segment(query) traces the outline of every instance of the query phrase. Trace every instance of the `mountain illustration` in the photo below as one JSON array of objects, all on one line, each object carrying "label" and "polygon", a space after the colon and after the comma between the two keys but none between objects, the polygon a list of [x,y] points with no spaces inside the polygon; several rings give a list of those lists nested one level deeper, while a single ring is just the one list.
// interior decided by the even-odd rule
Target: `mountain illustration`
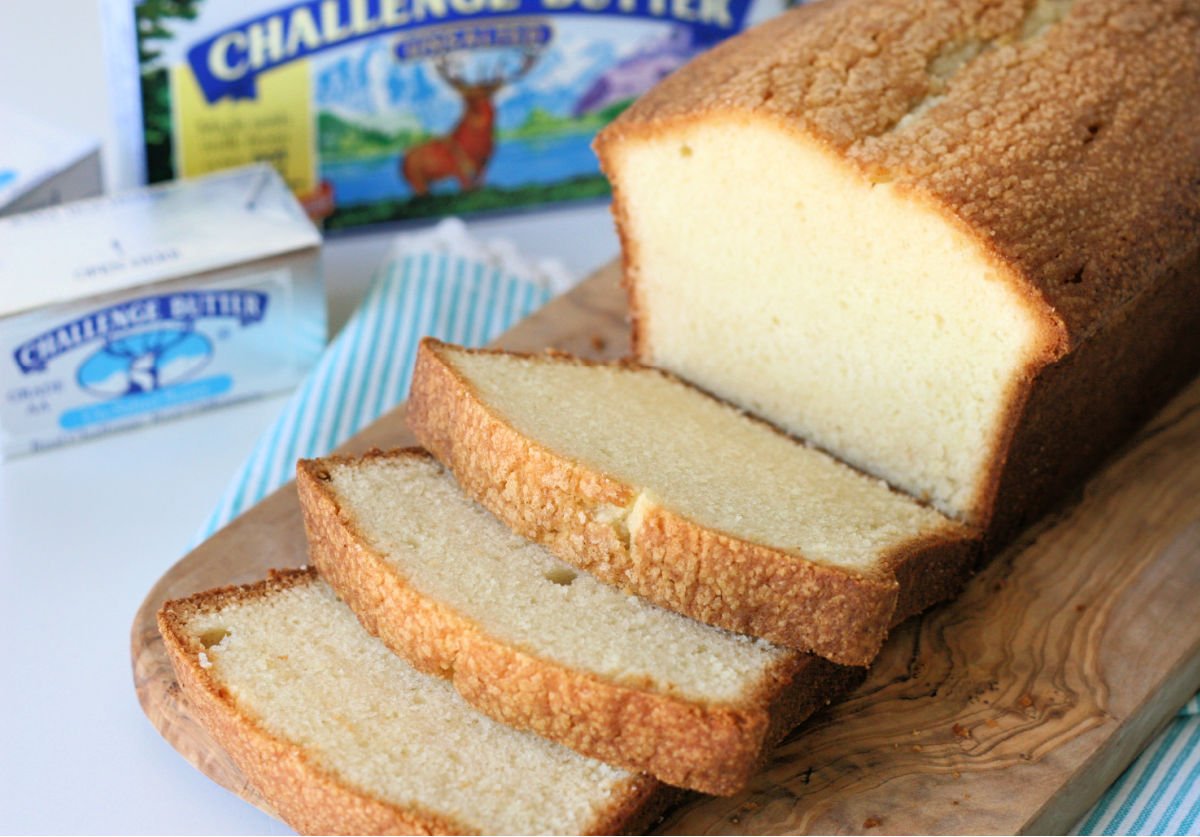
[{"label": "mountain illustration", "polygon": [[[669,73],[693,51],[689,32],[669,25],[652,25],[650,34],[629,39],[625,21],[572,26],[558,21],[549,47],[519,85],[503,88],[496,97],[499,131],[520,131],[549,115],[566,120],[601,109],[617,100],[639,78],[658,77],[647,69],[663,49],[670,54],[654,65]],[[397,143],[423,135],[438,135],[451,129],[462,113],[461,101],[427,61],[399,61],[384,42],[372,42],[355,49],[340,50],[314,60],[315,99],[319,112],[337,117],[324,124],[344,126],[348,123],[398,139]],[[467,79],[495,75],[506,63],[519,63],[520,52],[509,48],[466,51],[456,54],[460,71]],[[611,37],[613,31],[625,37]]]},{"label": "mountain illustration", "polygon": [[663,41],[648,44],[633,55],[619,62],[603,73],[579,98],[573,109],[573,115],[581,116],[637,97],[692,58],[698,50],[689,29],[676,26]]}]

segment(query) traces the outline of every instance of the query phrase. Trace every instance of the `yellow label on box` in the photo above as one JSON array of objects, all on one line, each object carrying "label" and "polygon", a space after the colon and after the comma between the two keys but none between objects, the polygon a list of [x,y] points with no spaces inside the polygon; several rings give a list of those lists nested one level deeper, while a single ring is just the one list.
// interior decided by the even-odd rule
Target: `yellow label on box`
[{"label": "yellow label on box", "polygon": [[184,64],[173,67],[171,73],[173,116],[179,174],[187,178],[256,162],[266,162],[273,165],[294,192],[304,194],[316,187],[315,132],[312,111],[311,70],[308,62],[301,61],[279,67],[259,77],[260,94],[253,98],[221,100],[211,104],[207,102],[189,66]]}]

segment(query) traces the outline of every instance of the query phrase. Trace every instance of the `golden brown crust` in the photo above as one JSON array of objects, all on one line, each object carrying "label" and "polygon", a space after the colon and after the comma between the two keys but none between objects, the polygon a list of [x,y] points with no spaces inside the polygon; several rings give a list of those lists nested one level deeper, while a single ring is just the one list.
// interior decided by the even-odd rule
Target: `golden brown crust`
[{"label": "golden brown crust", "polygon": [[1085,478],[1115,448],[1200,370],[1200,242],[1198,238],[1188,259],[1169,270],[1162,280],[1114,315],[1095,336],[1066,357],[1043,370],[1031,388],[1027,403],[1023,406],[997,489],[996,512],[988,533],[990,554],[1007,542]]},{"label": "golden brown crust", "polygon": [[658,505],[648,508],[625,553],[611,559],[617,573],[638,578],[638,585],[652,589],[659,604],[698,620],[788,646],[801,648],[848,665],[866,665],[877,653],[890,627],[900,587],[891,576],[873,577],[850,574],[701,527],[682,516]]},{"label": "golden brown crust", "polygon": [[261,598],[288,587],[310,583],[317,577],[312,570],[292,570],[273,574],[271,578],[253,585],[222,588],[164,604],[158,615],[159,629],[180,686],[199,721],[226,750],[251,783],[289,825],[305,834],[465,834],[474,832],[448,818],[416,807],[401,807],[375,798],[350,786],[312,760],[302,748],[265,730],[257,720],[240,709],[232,695],[198,663],[203,647],[186,629],[187,620],[196,613],[216,611],[234,601]]},{"label": "golden brown crust", "polygon": [[[910,545],[889,558],[887,570],[873,575],[853,573],[706,529],[657,505],[642,501],[634,511],[642,517],[634,537],[621,525],[605,520],[605,508],[631,509],[638,497],[635,488],[547,449],[522,435],[481,401],[470,384],[443,355],[442,343],[426,338],[419,349],[407,413],[409,425],[421,443],[450,468],[466,492],[521,534],[545,545],[560,557],[615,585],[698,620],[816,654],[843,665],[866,665],[874,658],[895,615],[900,590],[895,577],[905,563],[924,561],[922,546],[935,547],[947,562],[951,554],[934,542]],[[971,566],[974,546],[966,530],[948,524],[946,539],[966,539],[958,555],[967,569]]]},{"label": "golden brown crust", "polygon": [[[420,670],[450,678],[461,694],[478,709],[511,726],[530,730],[584,754],[634,771],[647,772],[670,784],[714,794],[731,795],[743,787],[765,756],[769,729],[780,724],[790,729],[834,696],[827,671],[837,667],[809,656],[793,652],[766,672],[757,690],[736,703],[715,704],[664,693],[650,684],[623,683],[549,660],[490,635],[483,626],[412,587],[395,564],[369,545],[328,484],[328,468],[337,463],[352,465],[356,459],[334,457],[320,460],[302,460],[297,466],[297,484],[310,544],[310,557],[322,576],[359,617],[368,630]],[[367,457],[429,457],[423,450],[411,449],[387,453],[372,451]],[[780,718],[771,715],[770,709],[785,691],[796,695]]]},{"label": "golden brown crust", "polygon": [[979,554],[979,543],[938,533],[906,545],[884,559],[887,565],[895,575],[901,592],[890,623],[894,626],[940,602],[953,598],[960,592],[973,573]]}]

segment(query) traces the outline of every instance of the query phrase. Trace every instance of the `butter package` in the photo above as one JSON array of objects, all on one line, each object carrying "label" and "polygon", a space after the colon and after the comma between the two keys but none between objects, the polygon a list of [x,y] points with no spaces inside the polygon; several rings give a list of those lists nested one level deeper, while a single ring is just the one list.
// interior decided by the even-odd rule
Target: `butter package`
[{"label": "butter package", "polygon": [[320,235],[273,169],[262,165],[111,197],[83,201],[0,219],[0,455],[6,458],[123,427],[284,389],[297,383],[318,359],[326,340],[325,306],[319,259]]},{"label": "butter package", "polygon": [[700,51],[782,10],[786,0],[304,0],[144,0],[136,5],[136,24],[124,27],[136,37],[142,108],[140,142],[149,181],[195,175],[257,159],[273,162],[308,209],[328,230],[419,217],[494,211],[609,194],[590,145],[595,133],[643,92]]}]

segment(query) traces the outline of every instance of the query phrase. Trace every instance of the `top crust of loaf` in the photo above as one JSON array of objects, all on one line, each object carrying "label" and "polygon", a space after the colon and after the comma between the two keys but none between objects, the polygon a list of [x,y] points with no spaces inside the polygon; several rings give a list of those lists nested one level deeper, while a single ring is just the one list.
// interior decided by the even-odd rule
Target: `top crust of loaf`
[{"label": "top crust of loaf", "polygon": [[666,138],[673,127],[711,118],[760,119],[824,146],[868,179],[934,205],[990,255],[1045,323],[1044,362],[1053,361],[1083,341],[1111,315],[1189,257],[1200,234],[1200,20],[1200,6],[1193,0],[904,0],[826,0],[783,15],[702,55],[649,92],[601,134],[595,145],[620,201],[618,155],[624,142]]}]

